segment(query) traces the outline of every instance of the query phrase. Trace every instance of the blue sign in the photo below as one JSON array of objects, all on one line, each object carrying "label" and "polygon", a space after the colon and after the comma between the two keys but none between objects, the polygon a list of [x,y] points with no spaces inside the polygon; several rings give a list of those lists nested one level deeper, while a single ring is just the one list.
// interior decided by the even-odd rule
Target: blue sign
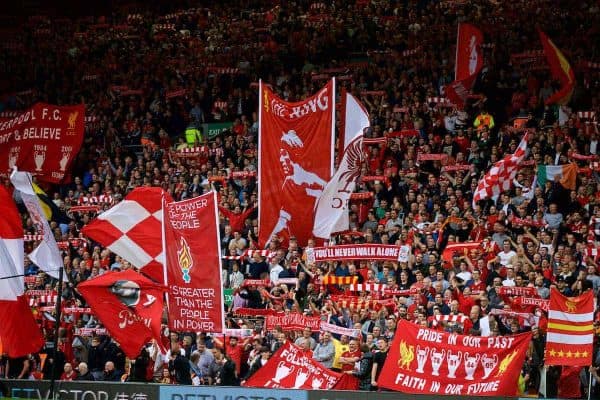
[{"label": "blue sign", "polygon": [[258,389],[260,388],[234,387],[204,386],[180,386],[174,385],[172,386],[160,386],[160,400],[308,400],[307,392],[302,390]]}]

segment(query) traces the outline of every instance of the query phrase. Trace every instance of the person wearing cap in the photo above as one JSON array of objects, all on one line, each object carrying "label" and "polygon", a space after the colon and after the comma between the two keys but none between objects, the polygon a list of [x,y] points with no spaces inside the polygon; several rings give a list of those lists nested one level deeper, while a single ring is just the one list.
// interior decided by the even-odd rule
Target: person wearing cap
[{"label": "person wearing cap", "polygon": [[564,276],[560,275],[556,278],[556,280],[557,288],[561,294],[568,297],[572,295],[572,291],[570,287],[568,285],[566,280]]}]

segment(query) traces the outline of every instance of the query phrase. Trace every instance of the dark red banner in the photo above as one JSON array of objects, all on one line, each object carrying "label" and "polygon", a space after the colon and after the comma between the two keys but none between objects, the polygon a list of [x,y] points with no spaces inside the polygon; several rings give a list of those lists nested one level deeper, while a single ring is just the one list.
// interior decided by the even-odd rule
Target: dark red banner
[{"label": "dark red banner", "polygon": [[179,202],[168,203],[164,206],[165,212],[164,216],[166,251],[167,279],[169,290],[169,328],[175,331],[208,331],[220,334],[224,330],[223,298],[222,294],[220,244],[218,233],[218,218],[215,191],[200,196]]},{"label": "dark red banner", "polygon": [[79,152],[83,140],[85,108],[84,104],[71,106],[59,106],[42,103],[37,103],[28,110],[12,118],[0,120],[0,173],[7,174],[12,170],[13,166],[17,166],[20,171],[26,171],[31,173],[41,180],[54,183],[61,183],[70,170],[71,164]]},{"label": "dark red banner", "polygon": [[422,327],[401,319],[396,331],[402,333],[395,336],[379,379],[377,386],[407,393],[467,396],[515,396],[517,392],[517,383],[531,337],[531,332],[512,336],[492,337],[481,337],[452,334]]},{"label": "dark red banner", "polygon": [[260,226],[259,241],[261,248],[276,235],[286,244],[290,236],[295,236],[303,246],[312,235],[315,204],[333,173],[333,162],[335,95],[334,83],[331,81],[316,94],[302,102],[290,103],[281,99],[263,83],[260,87],[259,180],[259,220]]}]

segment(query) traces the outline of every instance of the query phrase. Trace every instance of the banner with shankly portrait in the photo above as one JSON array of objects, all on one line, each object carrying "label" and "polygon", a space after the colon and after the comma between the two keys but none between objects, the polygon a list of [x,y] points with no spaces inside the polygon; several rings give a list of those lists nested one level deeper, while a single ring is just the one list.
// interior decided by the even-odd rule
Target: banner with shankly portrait
[{"label": "banner with shankly portrait", "polygon": [[273,237],[278,237],[284,244],[294,235],[302,246],[312,235],[315,205],[322,193],[333,172],[334,121],[335,109],[335,87],[333,79],[314,95],[300,102],[292,103],[283,100],[264,84],[260,83],[259,132],[259,242],[261,247],[268,243]]}]

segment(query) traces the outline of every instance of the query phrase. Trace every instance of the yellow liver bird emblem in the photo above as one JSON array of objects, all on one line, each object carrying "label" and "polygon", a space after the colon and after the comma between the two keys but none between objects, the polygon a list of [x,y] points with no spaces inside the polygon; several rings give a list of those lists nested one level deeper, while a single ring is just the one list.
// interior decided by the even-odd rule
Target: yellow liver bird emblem
[{"label": "yellow liver bird emblem", "polygon": [[517,354],[517,350],[514,350],[514,351],[505,357],[501,362],[495,377],[498,377],[505,373],[512,361],[515,357]]},{"label": "yellow liver bird emblem", "polygon": [[410,371],[410,365],[415,358],[414,351],[414,345],[407,345],[405,341],[401,341],[399,349],[400,349],[400,360],[398,360],[398,364],[399,368],[404,369]]},{"label": "yellow liver bird emblem", "polygon": [[71,113],[68,118],[68,129],[75,129],[77,119],[78,115],[78,111]]},{"label": "yellow liver bird emblem", "polygon": [[577,311],[577,307],[575,302],[568,300],[566,300],[565,303],[566,308],[568,313],[574,313]]}]

